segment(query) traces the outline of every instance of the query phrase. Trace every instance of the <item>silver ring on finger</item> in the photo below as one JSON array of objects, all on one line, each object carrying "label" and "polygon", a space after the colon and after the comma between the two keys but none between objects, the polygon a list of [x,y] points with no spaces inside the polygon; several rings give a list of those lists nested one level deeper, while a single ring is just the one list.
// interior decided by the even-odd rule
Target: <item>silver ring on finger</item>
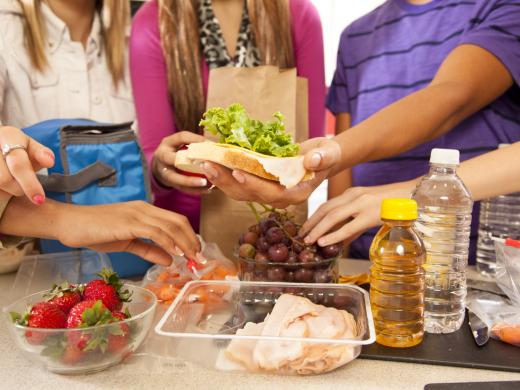
[{"label": "silver ring on finger", "polygon": [[26,146],[19,144],[4,144],[1,149],[2,155],[4,158],[6,157],[14,150],[20,149],[26,151]]}]

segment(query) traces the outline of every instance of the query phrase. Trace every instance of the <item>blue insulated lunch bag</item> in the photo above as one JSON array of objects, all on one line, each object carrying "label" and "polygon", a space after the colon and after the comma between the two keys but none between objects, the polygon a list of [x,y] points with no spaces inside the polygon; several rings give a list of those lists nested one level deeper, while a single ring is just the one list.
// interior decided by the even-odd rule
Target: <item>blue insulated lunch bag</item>
[{"label": "blue insulated lunch bag", "polygon": [[[54,119],[38,123],[22,130],[29,136],[53,150],[55,154],[55,165],[48,170],[48,176],[38,175],[47,197],[62,202],[83,205],[105,204],[137,200],[150,201],[150,190],[147,178],[145,160],[135,134],[131,127],[131,123],[107,124],[81,119]],[[137,256],[122,252],[109,254],[113,269],[121,276],[126,277],[145,273],[151,264]],[[54,240],[41,240],[41,248],[43,253],[52,253],[73,250]]]}]

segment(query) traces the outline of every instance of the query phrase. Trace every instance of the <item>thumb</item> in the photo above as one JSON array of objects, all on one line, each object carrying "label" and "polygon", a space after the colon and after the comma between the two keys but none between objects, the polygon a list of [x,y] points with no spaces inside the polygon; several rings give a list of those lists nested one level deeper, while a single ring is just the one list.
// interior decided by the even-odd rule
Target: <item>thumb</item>
[{"label": "thumb", "polygon": [[319,171],[329,169],[335,164],[340,162],[341,156],[341,147],[335,140],[331,139],[327,139],[320,143],[319,146],[307,152],[304,157],[304,165],[307,170],[315,171]]}]

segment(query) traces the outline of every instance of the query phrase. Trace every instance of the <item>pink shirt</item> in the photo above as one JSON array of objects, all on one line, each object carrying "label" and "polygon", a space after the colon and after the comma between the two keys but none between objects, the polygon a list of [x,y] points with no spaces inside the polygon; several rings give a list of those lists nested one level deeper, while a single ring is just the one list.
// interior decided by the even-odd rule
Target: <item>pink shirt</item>
[{"label": "pink shirt", "polygon": [[[175,114],[169,98],[167,80],[166,66],[161,46],[158,24],[158,8],[156,0],[143,5],[134,18],[130,42],[130,67],[141,145],[150,167],[153,153],[164,137],[171,135],[178,130],[175,123]],[[295,61],[298,75],[307,78],[309,83],[309,119],[310,137],[324,136],[325,114],[324,102],[325,98],[324,63],[322,28],[318,12],[309,0],[290,0],[291,24]],[[200,197],[183,193],[174,189],[167,189],[159,185],[152,177],[152,188],[155,198],[154,202],[157,206],[186,215],[195,229],[199,228]],[[204,92],[206,93],[208,80],[208,67],[204,60],[202,64]]]}]

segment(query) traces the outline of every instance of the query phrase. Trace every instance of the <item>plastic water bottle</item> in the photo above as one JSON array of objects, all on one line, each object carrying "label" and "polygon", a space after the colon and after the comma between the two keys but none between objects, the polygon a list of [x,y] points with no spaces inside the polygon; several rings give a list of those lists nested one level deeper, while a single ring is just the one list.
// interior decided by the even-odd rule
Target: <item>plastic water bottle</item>
[{"label": "plastic water bottle", "polygon": [[[477,269],[482,275],[493,277],[495,276],[496,262],[495,246],[492,237],[509,238],[520,240],[520,192],[501,196],[481,201],[480,211],[477,250]],[[510,144],[500,144],[499,148],[507,147]]]},{"label": "plastic water bottle", "polygon": [[417,217],[417,203],[410,199],[384,199],[381,208],[381,217],[383,225],[373,240],[370,250],[370,257],[372,264],[370,270],[370,298],[376,332],[376,341],[380,344],[392,347],[410,347],[418,344],[422,341],[424,333],[424,271],[423,266],[426,252],[423,244],[418,234],[413,228],[413,224]]},{"label": "plastic water bottle", "polygon": [[418,204],[419,212],[416,228],[424,243],[427,253],[425,265],[425,331],[431,333],[449,333],[458,330],[462,324],[465,314],[466,276],[466,270],[468,259],[471,218],[473,202],[469,193],[462,181],[456,174],[456,169],[459,164],[459,151],[451,149],[433,149],[431,153],[429,173],[419,183],[413,195]]}]

